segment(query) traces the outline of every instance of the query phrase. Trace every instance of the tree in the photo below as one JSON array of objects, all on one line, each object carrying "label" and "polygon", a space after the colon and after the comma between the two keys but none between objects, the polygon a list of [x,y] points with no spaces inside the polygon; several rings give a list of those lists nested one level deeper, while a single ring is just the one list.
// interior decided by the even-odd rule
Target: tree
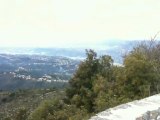
[{"label": "tree", "polygon": [[53,99],[55,100],[51,100],[43,101],[40,105],[40,106],[31,113],[29,117],[29,120],[80,120],[84,119],[82,120],[87,120],[88,118],[87,112],[86,110],[82,108],[78,108],[74,105],[69,105],[64,103],[62,100],[58,99]]},{"label": "tree", "polygon": [[140,97],[142,96],[145,97],[149,95],[154,93],[156,90],[156,86],[159,82],[159,58],[160,54],[159,49],[159,43],[152,41],[148,41],[139,44],[126,56],[124,60],[125,70],[126,79],[125,84],[126,86],[127,96],[130,96],[131,98],[135,98],[135,96]]},{"label": "tree", "polygon": [[92,78],[94,77],[98,70],[98,63],[97,54],[92,50],[86,50],[86,53],[87,57],[85,61],[84,61],[80,64],[78,69],[74,75],[74,76],[70,81],[70,87],[67,91],[67,95],[71,102],[72,103],[76,104],[77,107],[84,106],[89,112],[93,111],[92,107],[93,105],[92,99],[93,95],[92,86],[93,79]]},{"label": "tree", "polygon": [[[107,88],[113,81],[112,71],[113,65],[113,61],[111,57],[107,55],[102,56],[98,58],[96,53],[92,50],[86,50],[87,59],[80,64],[78,69],[73,77],[70,81],[70,87],[67,91],[67,95],[70,100],[71,104],[75,104],[78,107],[82,107],[82,106],[90,112],[97,111],[101,110],[101,107],[103,110],[106,103],[106,101],[105,99],[103,103],[98,102],[100,103],[94,102],[98,100],[98,98],[102,98],[102,92],[104,96],[105,93],[106,95],[107,89]],[[102,107],[103,105],[103,109]]]},{"label": "tree", "polygon": [[107,90],[108,90],[107,87],[107,80],[103,77],[101,75],[97,75],[94,80],[93,85],[93,91],[95,96],[94,101],[94,111],[98,112],[103,110],[107,108],[108,107]]}]

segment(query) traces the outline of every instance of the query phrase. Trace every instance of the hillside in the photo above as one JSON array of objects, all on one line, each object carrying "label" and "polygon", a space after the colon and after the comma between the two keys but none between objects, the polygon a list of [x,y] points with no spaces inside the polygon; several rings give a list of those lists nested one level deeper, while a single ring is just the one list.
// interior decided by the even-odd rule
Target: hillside
[{"label": "hillside", "polygon": [[80,63],[80,60],[75,60],[65,57],[54,56],[34,55],[25,55],[19,54],[21,55],[15,54],[16,55],[10,54],[0,54],[0,89],[5,90],[21,89],[34,88],[38,88],[57,87],[61,87],[65,84],[66,84],[73,74],[77,68],[79,63]]},{"label": "hillside", "polygon": [[48,100],[51,100],[60,97],[60,98],[64,97],[64,91],[60,91],[53,89],[33,89],[31,90],[19,90],[10,92],[8,91],[0,91],[0,120],[23,120],[18,117],[22,117],[21,114],[27,118],[32,111],[33,111],[39,106],[41,102]]}]

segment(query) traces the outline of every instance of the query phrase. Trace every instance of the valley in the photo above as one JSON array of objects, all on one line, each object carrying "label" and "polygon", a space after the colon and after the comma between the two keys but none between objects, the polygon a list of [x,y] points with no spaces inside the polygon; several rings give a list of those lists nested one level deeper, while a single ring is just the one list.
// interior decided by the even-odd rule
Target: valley
[{"label": "valley", "polygon": [[75,60],[65,57],[54,56],[34,55],[22,55],[4,54],[0,54],[0,89],[5,90],[21,89],[34,88],[59,87],[62,86],[67,83],[69,79],[70,79],[77,68],[80,62],[80,60]]}]

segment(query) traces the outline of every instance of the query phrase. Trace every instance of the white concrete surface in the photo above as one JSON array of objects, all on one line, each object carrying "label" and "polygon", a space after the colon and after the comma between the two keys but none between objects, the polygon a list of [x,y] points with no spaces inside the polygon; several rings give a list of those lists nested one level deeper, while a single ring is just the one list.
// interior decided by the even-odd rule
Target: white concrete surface
[{"label": "white concrete surface", "polygon": [[89,120],[134,120],[138,117],[145,113],[145,112],[155,110],[159,108],[160,106],[160,94],[158,94],[141,100],[138,100],[124,104],[118,106],[113,108],[111,108],[99,113],[95,116],[91,117],[91,119]]}]

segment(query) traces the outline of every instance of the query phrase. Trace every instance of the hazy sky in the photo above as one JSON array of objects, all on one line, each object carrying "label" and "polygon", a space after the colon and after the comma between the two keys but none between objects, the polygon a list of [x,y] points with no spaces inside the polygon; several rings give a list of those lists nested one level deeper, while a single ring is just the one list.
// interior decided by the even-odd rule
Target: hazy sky
[{"label": "hazy sky", "polygon": [[13,46],[48,47],[54,46],[63,47],[78,45],[95,44],[99,43],[105,40],[117,40],[148,39],[156,34],[160,29],[160,0],[0,0],[0,46]]}]

